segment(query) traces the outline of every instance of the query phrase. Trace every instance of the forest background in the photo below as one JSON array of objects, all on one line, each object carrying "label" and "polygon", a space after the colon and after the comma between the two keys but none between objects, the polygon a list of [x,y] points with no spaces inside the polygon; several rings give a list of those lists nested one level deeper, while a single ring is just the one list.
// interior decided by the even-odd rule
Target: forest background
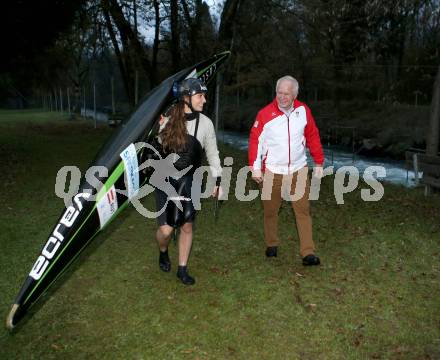
[{"label": "forest background", "polygon": [[[295,76],[300,82],[300,98],[312,108],[325,143],[339,142],[365,152],[402,158],[405,150],[411,147],[425,148],[428,134],[434,135],[430,128],[430,111],[440,60],[440,0],[357,1],[329,0],[232,0],[218,1],[186,0],[47,0],[11,2],[4,5],[2,26],[3,48],[7,56],[3,57],[0,75],[0,106],[4,108],[42,107],[49,110],[67,111],[67,95],[70,109],[79,115],[81,106],[93,107],[95,102],[99,111],[120,113],[124,117],[132,111],[146,93],[170,75],[217,52],[229,49],[232,55],[225,70],[218,79],[220,128],[247,133],[258,110],[273,98],[276,79],[286,74]],[[207,113],[213,117],[214,101],[210,101]],[[216,87],[210,85],[210,100],[214,100]],[[438,125],[435,134],[438,140]]]}]

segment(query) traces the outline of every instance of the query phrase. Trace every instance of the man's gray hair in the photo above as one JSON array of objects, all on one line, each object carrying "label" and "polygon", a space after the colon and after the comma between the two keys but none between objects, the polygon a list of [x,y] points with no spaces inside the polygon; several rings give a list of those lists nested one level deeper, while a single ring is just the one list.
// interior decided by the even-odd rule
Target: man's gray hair
[{"label": "man's gray hair", "polygon": [[287,81],[291,82],[293,86],[294,93],[295,99],[298,94],[299,88],[299,84],[297,80],[293,77],[289,75],[287,75],[278,79],[276,85],[276,90],[278,90],[278,88],[281,82]]}]

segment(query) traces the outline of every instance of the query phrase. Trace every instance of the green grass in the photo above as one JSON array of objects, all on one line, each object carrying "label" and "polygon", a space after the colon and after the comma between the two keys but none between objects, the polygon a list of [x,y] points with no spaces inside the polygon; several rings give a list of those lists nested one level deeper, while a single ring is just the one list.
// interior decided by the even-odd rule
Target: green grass
[{"label": "green grass", "polygon": [[[322,267],[302,268],[293,216],[288,204],[283,204],[280,215],[280,237],[282,241],[278,258],[267,260],[264,255],[261,202],[237,202],[231,187],[230,199],[222,204],[218,222],[213,222],[213,200],[204,200],[198,219],[189,267],[197,282],[194,287],[184,287],[175,277],[177,249],[174,244],[169,247],[174,269],[168,274],[162,273],[157,266],[158,254],[154,239],[155,221],[146,219],[129,207],[98,237],[55,287],[30,311],[30,315],[13,333],[0,329],[0,346],[2,359],[81,359],[86,358],[137,359],[440,359],[440,199],[438,194],[426,199],[422,190],[385,185],[385,196],[380,202],[361,201],[360,189],[369,187],[362,183],[355,192],[344,196],[345,205],[337,205],[333,193],[333,177],[325,177],[320,200],[313,202],[314,232]],[[87,122],[69,121],[52,113],[1,111],[0,116],[0,203],[1,207],[0,228],[0,313],[6,318],[15,297],[63,208],[63,201],[54,195],[55,176],[62,165],[77,165],[83,172],[111,131],[106,128],[95,129]],[[246,162],[246,154],[223,145],[222,156],[234,156],[234,174]],[[152,209],[152,199],[146,199],[144,204]]]}]

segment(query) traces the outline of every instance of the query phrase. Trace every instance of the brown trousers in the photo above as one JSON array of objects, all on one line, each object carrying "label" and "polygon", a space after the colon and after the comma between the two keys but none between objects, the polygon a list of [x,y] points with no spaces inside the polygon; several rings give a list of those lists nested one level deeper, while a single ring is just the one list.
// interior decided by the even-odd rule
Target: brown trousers
[{"label": "brown trousers", "polygon": [[309,195],[310,189],[310,183],[308,177],[308,168],[307,166],[292,174],[288,175],[275,174],[267,170],[264,175],[262,189],[262,196],[264,211],[264,229],[266,246],[270,247],[279,245],[278,232],[278,214],[282,199],[290,201],[295,214],[297,228],[300,244],[300,253],[302,257],[306,256],[310,254],[314,254],[315,248],[312,235],[312,221],[310,211]]}]

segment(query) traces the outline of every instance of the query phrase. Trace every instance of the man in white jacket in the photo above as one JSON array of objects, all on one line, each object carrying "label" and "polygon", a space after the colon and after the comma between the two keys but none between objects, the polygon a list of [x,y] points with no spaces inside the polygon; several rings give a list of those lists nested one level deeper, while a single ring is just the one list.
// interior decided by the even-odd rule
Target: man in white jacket
[{"label": "man in white jacket", "polygon": [[308,147],[315,163],[315,176],[322,177],[324,157],[318,130],[310,110],[305,104],[297,100],[299,86],[297,80],[290,76],[284,76],[277,81],[276,92],[276,98],[259,112],[250,133],[249,144],[249,166],[251,167],[253,180],[262,185],[262,196],[264,211],[264,228],[267,257],[276,257],[279,241],[277,232],[278,228],[278,213],[281,203],[283,190],[288,192],[295,215],[300,244],[300,249],[303,265],[320,265],[320,260],[315,254],[315,246],[312,234],[312,221],[310,213],[309,195],[310,187],[306,155],[306,147]]}]

